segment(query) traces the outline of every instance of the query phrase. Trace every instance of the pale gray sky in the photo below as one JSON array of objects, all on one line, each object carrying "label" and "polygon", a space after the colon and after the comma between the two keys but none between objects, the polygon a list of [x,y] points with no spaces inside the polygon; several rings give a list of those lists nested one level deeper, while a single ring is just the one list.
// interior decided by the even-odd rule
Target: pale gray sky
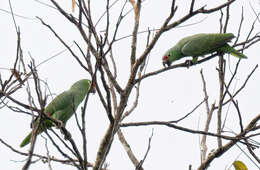
[{"label": "pale gray sky", "polygon": [[[123,122],[134,122],[154,120],[168,121],[177,119],[188,113],[203,100],[202,82],[199,72],[202,68],[207,82],[210,104],[218,100],[218,75],[216,69],[219,60],[215,58],[207,62],[188,68],[178,68],[144,80],[142,84],[138,108]],[[143,158],[147,148],[149,138],[153,130],[153,135],[150,152],[144,164],[144,168],[149,170],[162,169],[187,169],[190,163],[194,170],[200,163],[199,141],[200,136],[164,127],[154,126],[145,127],[123,128],[125,136],[139,160]],[[33,0],[22,1],[12,0],[13,12],[28,18],[15,17],[17,25],[20,27],[23,52],[25,61],[29,63],[30,59],[29,52],[38,64],[66,48],[54,37],[52,33],[35,18],[37,16],[53,27],[68,44],[72,45],[76,40],[82,47],[86,48],[77,30],[55,10],[47,7]],[[206,32],[219,32],[219,23],[220,11],[212,15],[198,15],[183,25],[197,23],[190,26],[176,28],[164,34],[159,40],[150,54],[147,73],[162,68],[161,55],[183,37],[197,33]],[[48,81],[51,91],[57,94],[69,88],[72,83],[82,78],[90,78],[78,64],[68,51],[41,65],[38,69],[41,78]],[[90,162],[94,162],[96,155],[97,149],[108,125],[107,117],[97,95],[90,95],[87,114],[88,157]],[[0,126],[0,138],[17,149],[26,152],[28,148],[19,149],[20,141],[30,132],[30,117],[26,115],[12,112],[4,107],[0,112],[2,116]],[[11,15],[1,10],[10,11],[8,0],[1,2],[0,11],[1,28],[0,35],[1,39],[0,44],[1,57],[0,67],[11,68],[16,55],[16,34]],[[244,90],[238,97],[241,111],[245,126],[259,111],[259,95],[260,77],[258,68]],[[152,1],[146,0],[142,7],[140,30],[158,28],[170,12],[170,1]],[[244,6],[244,23],[241,37],[243,41],[250,29],[252,23],[256,17],[249,5],[249,1],[239,0],[230,8],[230,22],[227,32],[231,32],[236,35],[240,21],[241,9]],[[129,66],[130,44],[131,38],[127,38],[116,43],[117,47],[113,49],[115,59],[118,65],[118,78],[120,85],[124,86],[129,74]],[[122,146],[116,137],[106,161],[109,165],[109,169],[114,170],[121,169],[130,170],[134,168]],[[232,86],[233,90],[239,88],[255,65],[260,63],[259,56],[259,43],[244,52],[248,56],[248,60],[242,60],[236,79],[236,86]],[[253,163],[235,146],[220,158],[213,161],[209,169],[227,169],[237,157],[246,163],[249,169],[256,169]],[[1,167],[8,169],[21,169],[26,158],[13,152],[0,143],[0,155]],[[205,122],[205,106],[203,105],[192,115],[178,125],[202,130]],[[223,113],[228,113],[226,130],[232,129],[239,133],[239,126],[236,111],[232,105],[228,111],[226,106]],[[118,37],[132,34],[133,15],[129,14],[123,22]],[[173,19],[176,20],[188,12],[187,3],[183,1],[175,1],[179,7]],[[105,5],[98,1],[93,3],[93,16],[96,20],[103,14]],[[71,118],[67,125],[75,139],[79,138],[79,145],[81,140],[80,135],[76,128],[75,119]],[[115,27],[117,17],[124,0],[112,8],[111,28]],[[195,3],[195,9],[208,3],[207,8],[213,7],[223,1],[217,1],[201,0]],[[35,153],[46,154],[43,137],[39,137],[36,144]],[[142,53],[145,47],[147,34],[140,34],[138,44],[138,55]],[[13,95],[27,103],[25,87]],[[71,0],[59,0],[60,5],[71,13]],[[48,165],[39,162],[31,166],[30,170],[48,169]],[[225,55],[230,66],[233,70],[238,59]],[[73,167],[53,163],[53,169],[69,170]],[[209,137],[209,151],[216,146],[216,138]],[[58,155],[55,149],[48,141],[51,155]],[[5,79],[10,73],[5,70],[0,70],[2,78]],[[259,10],[260,6],[257,1],[250,1],[254,6],[255,10]],[[210,128],[215,133],[216,122],[215,116]],[[104,30],[104,20],[96,27],[100,31]],[[255,34],[259,29],[259,21],[255,26]],[[227,70],[227,80],[232,74]],[[255,152],[260,155],[259,148]],[[130,9],[130,3],[126,9]],[[129,101],[129,107],[133,104]],[[246,146],[239,145],[244,149]]]}]

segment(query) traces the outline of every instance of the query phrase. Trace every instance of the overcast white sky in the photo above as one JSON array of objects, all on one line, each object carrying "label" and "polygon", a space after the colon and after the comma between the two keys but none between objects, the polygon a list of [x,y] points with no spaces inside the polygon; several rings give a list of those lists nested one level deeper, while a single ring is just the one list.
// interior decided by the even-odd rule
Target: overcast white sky
[{"label": "overcast white sky", "polygon": [[[172,70],[144,80],[141,86],[140,100],[137,109],[124,122],[159,120],[166,121],[178,119],[189,112],[203,100],[202,83],[199,72],[202,68],[207,82],[210,104],[218,100],[218,77],[216,69],[218,62],[217,57],[203,64],[195,66],[188,69],[184,68]],[[144,164],[144,169],[187,169],[190,163],[194,169],[200,164],[199,136],[164,127],[154,126],[145,127],[123,128],[125,136],[139,160],[143,158],[148,144],[148,138],[153,134],[150,152]],[[66,48],[54,37],[52,33],[35,18],[37,16],[53,27],[70,46],[75,40],[84,48],[86,48],[77,30],[55,10],[45,6],[33,0],[22,1],[18,0],[12,0],[13,11],[17,14],[28,18],[14,17],[21,32],[22,45],[25,61],[29,63],[31,55],[38,64]],[[147,73],[162,68],[161,57],[163,53],[180,39],[188,35],[205,32],[219,32],[219,22],[220,12],[210,15],[199,15],[183,25],[198,23],[191,26],[181,27],[173,29],[162,36],[150,54],[149,63],[147,67]],[[38,67],[40,77],[48,82],[52,92],[57,94],[69,88],[72,83],[83,78],[90,78],[67,51]],[[94,162],[98,146],[108,125],[107,117],[97,95],[91,95],[88,104],[87,118],[88,154],[89,162]],[[5,108],[0,110],[1,115],[0,130],[0,138],[18,150],[21,141],[30,131],[30,125],[31,117],[24,114],[12,112]],[[2,10],[10,11],[8,0],[0,2],[0,18],[1,22],[0,41],[0,68],[11,68],[16,56],[16,34],[12,16]],[[259,95],[260,77],[258,68],[242,93],[237,97],[245,125],[259,113]],[[158,28],[169,13],[171,0],[153,1],[145,0],[142,11],[140,30]],[[236,34],[240,20],[242,5],[244,8],[244,22],[241,39],[244,40],[255,18],[254,13],[246,0],[238,0],[230,9],[230,23],[227,31]],[[120,85],[124,86],[129,74],[130,38],[118,41],[113,51],[118,67],[118,78]],[[135,169],[116,136],[106,162],[111,170],[123,169],[130,170]],[[259,56],[259,44],[252,47],[244,52],[248,56],[248,60],[243,60],[238,71],[236,83],[231,88],[236,89],[242,84],[255,65],[260,63]],[[236,146],[220,158],[213,161],[209,169],[227,169],[237,157],[248,165],[249,169],[258,169]],[[8,169],[21,169],[26,158],[13,152],[0,143],[0,157],[1,167]],[[205,120],[205,107],[203,104],[192,116],[179,124],[188,128],[203,129]],[[239,126],[235,110],[232,105],[229,110],[225,107],[223,113],[228,113],[226,130],[233,130],[239,133]],[[133,15],[129,14],[123,22],[118,37],[132,34]],[[96,0],[93,4],[93,16],[96,20],[103,14],[105,5]],[[186,14],[188,10],[186,1],[175,1],[179,7],[174,20]],[[124,0],[112,8],[111,26],[114,27],[120,9]],[[67,124],[67,128],[71,131],[74,138],[80,138],[80,133],[76,130],[75,120],[73,117]],[[206,4],[208,8],[213,7],[223,1],[201,0],[195,4],[195,9]],[[138,44],[138,55],[144,50],[146,41],[146,34],[140,34]],[[44,141],[42,137],[37,140],[35,152],[45,154]],[[71,0],[59,0],[60,5],[69,12],[71,12]],[[31,170],[48,169],[48,165],[41,162],[31,165]],[[26,102],[25,87],[18,92],[14,96]],[[53,169],[69,170],[73,167],[53,163]],[[233,70],[238,59],[225,56]],[[211,151],[216,145],[216,139],[211,137],[208,146]],[[6,70],[0,69],[1,77],[5,80],[10,73]],[[259,1],[250,1],[258,13],[260,8]],[[102,20],[97,28],[100,32],[105,28]],[[51,155],[58,155],[54,149],[49,141]],[[210,128],[215,133],[215,116]],[[259,21],[255,26],[255,34],[259,29]],[[29,149],[25,146],[21,151],[25,152]],[[227,71],[227,81],[231,72]],[[260,155],[259,148],[255,152]],[[126,9],[130,9],[129,3]],[[239,145],[244,149],[246,147]],[[76,50],[75,46],[71,47]]]}]

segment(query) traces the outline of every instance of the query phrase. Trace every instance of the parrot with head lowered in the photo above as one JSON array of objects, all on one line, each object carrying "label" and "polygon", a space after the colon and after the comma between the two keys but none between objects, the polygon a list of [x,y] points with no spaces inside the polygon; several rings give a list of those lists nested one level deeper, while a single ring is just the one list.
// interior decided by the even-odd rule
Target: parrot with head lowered
[{"label": "parrot with head lowered", "polygon": [[[47,106],[44,110],[44,113],[51,117],[52,118],[62,122],[62,124],[64,127],[66,123],[70,118],[76,110],[78,106],[83,100],[88,93],[94,93],[95,91],[95,84],[91,89],[91,81],[86,79],[82,79],[74,83],[69,90],[65,91],[54,98]],[[50,120],[46,119],[41,122],[37,134],[38,134],[56,125]],[[25,139],[21,142],[20,147],[23,147],[29,143],[31,138],[32,132],[25,137]],[[33,122],[35,123],[39,122],[39,117]]]},{"label": "parrot with head lowered", "polygon": [[166,65],[170,67],[171,63],[184,57],[188,57],[189,56],[193,57],[192,63],[196,63],[197,61],[198,56],[201,56],[215,52],[222,53],[227,53],[239,58],[247,58],[245,55],[234,49],[234,48],[227,44],[229,42],[235,37],[232,33],[211,33],[207,34],[201,33],[202,34],[198,34],[186,37],[180,40],[175,46],[171,48],[164,54],[162,58],[164,67]]}]

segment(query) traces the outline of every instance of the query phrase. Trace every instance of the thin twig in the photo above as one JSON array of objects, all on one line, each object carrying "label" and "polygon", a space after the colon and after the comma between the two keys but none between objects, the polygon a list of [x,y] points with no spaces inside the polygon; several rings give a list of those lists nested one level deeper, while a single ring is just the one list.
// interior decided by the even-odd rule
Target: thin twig
[{"label": "thin twig", "polygon": [[[205,132],[208,132],[209,131],[209,127],[212,117],[214,109],[213,110],[215,103],[212,104],[211,109],[210,110],[208,100],[208,95],[207,90],[206,83],[202,70],[200,72],[202,80],[203,86],[203,90],[205,102],[207,117],[204,129]],[[207,151],[207,147],[206,143],[207,135],[203,135],[201,141],[201,162],[203,162],[206,158]]]},{"label": "thin twig", "polygon": [[149,136],[148,146],[145,154],[143,158],[140,162],[138,166],[137,165],[136,170],[142,170],[143,169],[142,166],[145,160],[146,159],[151,148],[151,143],[153,135],[153,130],[152,128],[152,133],[150,137]]}]

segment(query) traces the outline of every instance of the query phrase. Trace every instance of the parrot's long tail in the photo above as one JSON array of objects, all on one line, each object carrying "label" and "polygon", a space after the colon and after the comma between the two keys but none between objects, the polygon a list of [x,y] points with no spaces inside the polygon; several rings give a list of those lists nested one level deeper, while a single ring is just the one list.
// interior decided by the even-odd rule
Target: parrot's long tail
[{"label": "parrot's long tail", "polygon": [[240,53],[240,52],[236,50],[232,47],[227,44],[221,48],[221,52],[222,51],[226,53],[230,54],[241,59],[241,58],[245,58],[246,60],[247,56],[242,53]]},{"label": "parrot's long tail", "polygon": [[[31,131],[24,139],[21,143],[20,146],[20,147],[24,147],[25,145],[29,144],[31,139],[32,133]],[[37,135],[43,132],[44,130],[41,128],[39,128],[37,134]]]},{"label": "parrot's long tail", "polygon": [[24,147],[26,145],[30,143],[30,141],[32,133],[31,132],[24,138],[25,139],[21,142],[20,147]]}]

